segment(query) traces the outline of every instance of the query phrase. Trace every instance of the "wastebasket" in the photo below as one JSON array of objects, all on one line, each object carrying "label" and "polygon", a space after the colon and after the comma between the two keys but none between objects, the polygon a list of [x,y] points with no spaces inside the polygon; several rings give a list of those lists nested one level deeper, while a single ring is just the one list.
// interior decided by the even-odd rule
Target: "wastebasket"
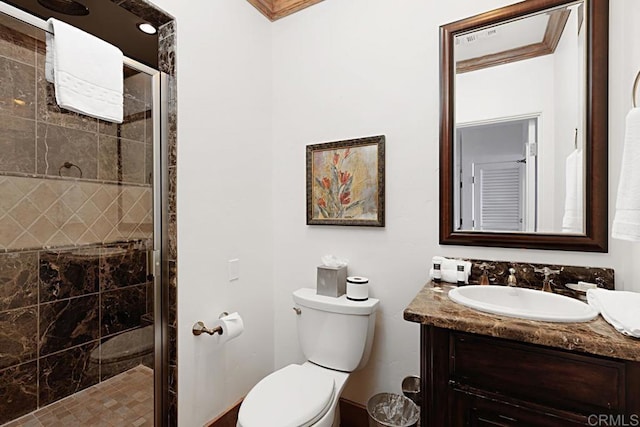
[{"label": "wastebasket", "polygon": [[379,393],[370,398],[367,404],[367,410],[369,417],[369,427],[414,427],[418,424],[419,416],[419,407],[409,399],[401,395],[390,393]]},{"label": "wastebasket", "polygon": [[408,376],[403,379],[401,387],[404,395],[405,396],[413,401],[417,405],[420,407],[421,403],[420,378],[416,376]]}]

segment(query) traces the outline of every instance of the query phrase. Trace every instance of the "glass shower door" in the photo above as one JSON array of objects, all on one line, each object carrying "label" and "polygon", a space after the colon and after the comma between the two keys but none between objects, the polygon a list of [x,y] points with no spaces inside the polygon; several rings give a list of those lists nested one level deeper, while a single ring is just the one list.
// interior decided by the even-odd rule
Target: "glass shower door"
[{"label": "glass shower door", "polygon": [[44,79],[45,32],[30,18],[1,6],[0,23],[0,424],[23,425],[36,419],[45,425],[97,425],[103,423],[154,425],[154,354],[160,335],[154,332],[160,295],[156,262],[160,250],[159,215],[159,72],[127,59],[124,66],[124,122],[118,125],[64,110],[56,105],[54,87]]}]

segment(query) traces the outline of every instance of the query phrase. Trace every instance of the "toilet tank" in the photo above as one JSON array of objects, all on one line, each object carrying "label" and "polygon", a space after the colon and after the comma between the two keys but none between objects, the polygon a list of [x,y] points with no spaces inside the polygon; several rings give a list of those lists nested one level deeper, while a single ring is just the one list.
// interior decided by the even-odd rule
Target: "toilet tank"
[{"label": "toilet tank", "polygon": [[347,299],[345,294],[339,298],[317,295],[315,289],[303,288],[293,292],[293,298],[296,306],[300,311],[297,317],[298,336],[303,353],[308,360],[318,365],[331,369],[349,372],[356,370],[365,366],[368,360],[373,340],[376,313],[379,303],[377,299],[370,298],[366,301],[352,301]]}]

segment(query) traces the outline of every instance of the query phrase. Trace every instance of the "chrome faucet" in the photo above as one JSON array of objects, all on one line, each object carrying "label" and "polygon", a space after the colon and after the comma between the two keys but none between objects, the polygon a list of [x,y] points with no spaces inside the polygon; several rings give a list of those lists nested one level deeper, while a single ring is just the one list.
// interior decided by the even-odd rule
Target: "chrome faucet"
[{"label": "chrome faucet", "polygon": [[542,291],[547,292],[553,292],[551,285],[553,282],[553,280],[549,278],[552,274],[553,275],[560,273],[560,270],[552,270],[548,267],[545,267],[541,269],[534,269],[535,272],[542,273],[544,274],[544,279],[543,284]]},{"label": "chrome faucet", "polygon": [[515,268],[511,267],[513,268],[509,268],[509,271],[510,275],[508,276],[507,285],[511,287],[516,287],[517,285],[517,280],[515,275],[516,271]]}]

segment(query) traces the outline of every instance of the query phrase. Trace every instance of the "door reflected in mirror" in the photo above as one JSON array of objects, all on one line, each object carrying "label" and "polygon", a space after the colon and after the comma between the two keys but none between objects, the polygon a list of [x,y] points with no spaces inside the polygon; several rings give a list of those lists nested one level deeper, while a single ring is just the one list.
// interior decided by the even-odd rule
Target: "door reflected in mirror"
[{"label": "door reflected in mirror", "polygon": [[454,106],[453,179],[454,183],[453,208],[455,230],[464,231],[585,234],[585,172],[583,151],[585,147],[585,100],[587,87],[585,1],[578,1],[455,35],[453,39],[453,55],[455,62],[453,85],[455,89]]}]

